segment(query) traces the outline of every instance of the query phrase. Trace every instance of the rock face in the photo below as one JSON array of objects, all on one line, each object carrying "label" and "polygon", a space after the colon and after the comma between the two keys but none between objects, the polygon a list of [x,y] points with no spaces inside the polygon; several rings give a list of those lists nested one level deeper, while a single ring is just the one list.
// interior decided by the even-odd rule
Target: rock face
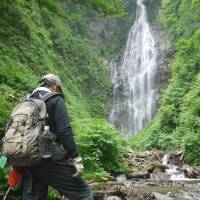
[{"label": "rock face", "polygon": [[173,48],[172,48],[170,43],[167,37],[164,32],[160,31],[158,28],[154,27],[153,26],[152,31],[154,35],[156,39],[157,37],[156,44],[158,51],[158,53],[157,60],[159,68],[159,79],[160,89],[162,89],[167,86],[168,81],[171,76],[171,68],[170,64],[171,58],[173,58],[174,53],[175,53]]}]

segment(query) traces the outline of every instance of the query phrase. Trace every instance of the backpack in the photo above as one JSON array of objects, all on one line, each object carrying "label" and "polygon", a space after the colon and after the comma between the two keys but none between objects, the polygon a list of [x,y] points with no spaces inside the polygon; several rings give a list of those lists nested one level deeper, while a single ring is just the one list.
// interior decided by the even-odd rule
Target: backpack
[{"label": "backpack", "polygon": [[[2,151],[5,156],[10,160],[12,165],[17,167],[18,166],[30,166],[35,165],[40,163],[51,156],[53,145],[55,142],[54,134],[50,132],[48,126],[46,124],[48,117],[45,102],[55,95],[60,95],[57,93],[48,93],[42,96],[40,94],[38,98],[31,96],[20,103],[16,105],[12,112],[8,126],[5,135],[3,139]],[[49,156],[44,156],[45,147],[50,152]]]}]

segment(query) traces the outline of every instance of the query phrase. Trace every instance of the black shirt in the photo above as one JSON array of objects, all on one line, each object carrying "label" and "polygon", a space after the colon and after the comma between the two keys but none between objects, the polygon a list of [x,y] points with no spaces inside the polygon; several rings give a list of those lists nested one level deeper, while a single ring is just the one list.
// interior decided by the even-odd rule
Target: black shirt
[{"label": "black shirt", "polygon": [[[51,132],[55,133],[56,138],[56,142],[62,145],[68,154],[71,158],[74,158],[78,156],[78,152],[74,140],[72,132],[72,129],[69,120],[66,105],[65,107],[64,97],[61,93],[57,95],[52,97],[46,101],[46,105],[48,116],[48,123],[50,127]],[[43,95],[47,93],[46,91],[39,90],[32,95],[36,96],[40,94]],[[59,150],[55,152],[59,157]]]}]

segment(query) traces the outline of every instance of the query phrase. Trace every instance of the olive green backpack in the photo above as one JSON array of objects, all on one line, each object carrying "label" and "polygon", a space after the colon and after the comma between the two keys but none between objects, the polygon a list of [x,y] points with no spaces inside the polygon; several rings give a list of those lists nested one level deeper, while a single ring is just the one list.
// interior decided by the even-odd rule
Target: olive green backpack
[{"label": "olive green backpack", "polygon": [[[29,166],[37,164],[44,160],[42,149],[44,150],[44,146],[42,146],[41,139],[45,133],[46,120],[48,116],[47,114],[45,102],[53,96],[58,94],[56,93],[48,93],[38,98],[30,97],[18,104],[16,106],[13,110],[11,115],[9,124],[7,130],[3,139],[2,152],[11,162],[12,166]],[[53,134],[48,138],[53,145],[54,141],[54,137]],[[51,156],[47,156],[48,158]]]}]

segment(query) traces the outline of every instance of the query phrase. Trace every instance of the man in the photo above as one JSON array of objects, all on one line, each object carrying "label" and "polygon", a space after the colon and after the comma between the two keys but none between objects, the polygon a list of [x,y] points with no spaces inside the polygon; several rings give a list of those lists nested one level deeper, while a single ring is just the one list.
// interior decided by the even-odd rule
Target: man
[{"label": "man", "polygon": [[58,76],[51,74],[47,74],[39,80],[40,87],[34,90],[32,96],[34,97],[38,97],[47,93],[54,92],[59,93],[58,95],[54,96],[46,101],[46,105],[48,116],[48,123],[50,127],[51,132],[55,134],[57,144],[54,149],[53,155],[51,159],[42,164],[37,166],[33,166],[29,168],[24,168],[23,173],[22,188],[22,192],[23,200],[46,200],[48,195],[48,186],[52,187],[60,193],[71,200],[93,200],[93,196],[91,190],[85,182],[81,177],[83,173],[83,169],[82,160],[78,153],[74,140],[71,127],[68,118],[68,116],[64,101],[64,96],[62,95],[61,82]]}]

